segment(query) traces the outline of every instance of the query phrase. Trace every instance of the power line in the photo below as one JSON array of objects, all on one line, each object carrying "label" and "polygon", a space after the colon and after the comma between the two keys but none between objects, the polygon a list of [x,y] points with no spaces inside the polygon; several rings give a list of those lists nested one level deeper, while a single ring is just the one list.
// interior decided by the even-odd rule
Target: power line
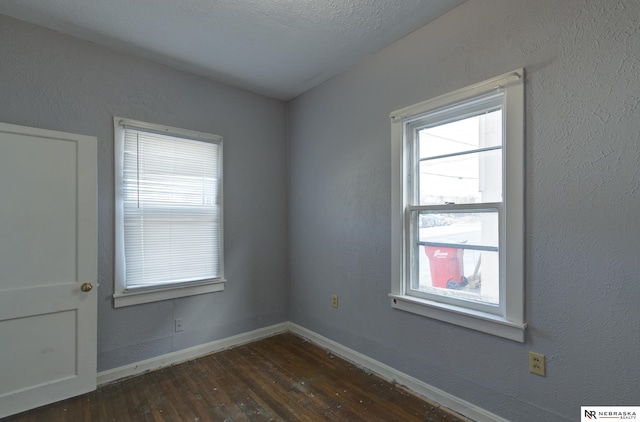
[{"label": "power line", "polygon": [[436,173],[424,172],[421,171],[420,174],[430,175],[434,176],[438,176],[448,178],[462,179],[473,180],[479,180],[479,177],[472,177],[456,176],[441,174]]},{"label": "power line", "polygon": [[441,139],[452,142],[470,146],[474,146],[476,147],[479,145],[472,143],[465,142],[458,140],[441,136],[426,132],[427,130],[428,129],[424,129],[420,131],[425,133],[425,135]]}]

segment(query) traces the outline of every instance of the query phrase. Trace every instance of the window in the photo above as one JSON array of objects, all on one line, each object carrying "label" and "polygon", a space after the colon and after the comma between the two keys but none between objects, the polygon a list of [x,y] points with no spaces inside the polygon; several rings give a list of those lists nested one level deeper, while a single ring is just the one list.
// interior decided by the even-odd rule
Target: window
[{"label": "window", "polygon": [[433,318],[518,341],[524,341],[524,182],[524,70],[522,69],[397,111],[392,114],[392,288],[390,296],[394,308]]},{"label": "window", "polygon": [[219,136],[124,119],[115,117],[114,122],[115,146],[115,191],[116,241],[114,306],[118,307],[222,290],[224,286],[223,259],[222,154],[222,140]]}]

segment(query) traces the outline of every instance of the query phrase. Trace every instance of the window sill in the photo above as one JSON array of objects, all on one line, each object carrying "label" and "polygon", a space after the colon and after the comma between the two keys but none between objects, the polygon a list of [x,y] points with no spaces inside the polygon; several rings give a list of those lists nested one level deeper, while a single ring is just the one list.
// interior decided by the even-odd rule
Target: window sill
[{"label": "window sill", "polygon": [[478,331],[523,343],[525,338],[526,323],[520,323],[509,321],[499,316],[455,306],[443,304],[427,300],[404,295],[390,294],[391,300],[391,305],[393,308],[446,322]]},{"label": "window sill", "polygon": [[214,292],[224,291],[224,280],[206,284],[192,285],[153,290],[148,290],[137,292],[117,293],[113,295],[114,303],[115,308],[123,307],[140,304],[165,300]]}]

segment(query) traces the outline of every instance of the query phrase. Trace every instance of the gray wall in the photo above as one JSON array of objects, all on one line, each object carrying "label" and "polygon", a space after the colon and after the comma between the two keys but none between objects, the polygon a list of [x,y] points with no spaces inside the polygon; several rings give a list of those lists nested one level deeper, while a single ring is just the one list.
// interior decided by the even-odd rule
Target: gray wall
[{"label": "gray wall", "polygon": [[[640,394],[640,145],[640,3],[636,0],[609,1],[553,0],[471,0],[290,103],[290,320],[483,408],[514,421],[578,420],[581,405],[637,405]],[[392,309],[387,295],[390,289],[390,112],[521,67],[526,67],[526,314],[529,325],[525,345]],[[528,350],[547,355],[547,378],[528,374]],[[331,294],[339,294],[340,309],[331,308]]]},{"label": "gray wall", "polygon": [[[281,102],[213,82],[0,15],[0,121],[8,123],[98,136],[99,251],[98,330],[98,371],[104,370],[285,321],[287,306],[286,104]],[[225,143],[225,268],[228,281],[224,292],[116,309],[112,308],[114,247],[113,166],[113,115],[222,135]],[[183,318],[185,332],[174,333],[173,318]]]}]

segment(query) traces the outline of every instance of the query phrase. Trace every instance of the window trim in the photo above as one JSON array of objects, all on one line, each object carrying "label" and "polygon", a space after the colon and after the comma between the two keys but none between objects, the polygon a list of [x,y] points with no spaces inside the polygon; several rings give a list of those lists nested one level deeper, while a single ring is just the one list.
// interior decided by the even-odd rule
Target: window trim
[{"label": "window trim", "polygon": [[224,276],[224,213],[223,200],[221,200],[220,211],[220,277],[212,280],[200,280],[189,282],[134,289],[127,288],[126,281],[124,246],[124,210],[122,193],[123,177],[123,168],[124,136],[125,128],[131,128],[149,132],[170,135],[183,138],[201,141],[209,141],[218,143],[220,147],[220,165],[219,195],[223,199],[223,138],[218,135],[160,125],[118,117],[114,116],[114,188],[115,212],[114,279],[114,286],[113,303],[115,308],[213,292],[223,291],[226,280]]},{"label": "window trim", "polygon": [[[499,76],[417,104],[397,110],[391,114],[392,204],[391,222],[392,262],[391,307],[520,342],[524,342],[526,325],[524,310],[524,113],[524,69],[518,69]],[[495,92],[501,89],[504,94],[503,107],[504,141],[503,150],[503,195],[505,244],[500,246],[504,249],[505,286],[503,311],[497,315],[457,305],[449,304],[407,295],[408,268],[406,264],[409,251],[409,235],[406,231],[405,219],[409,217],[406,210],[408,202],[405,175],[411,160],[405,144],[409,125],[412,121],[424,118],[425,114]]]}]

